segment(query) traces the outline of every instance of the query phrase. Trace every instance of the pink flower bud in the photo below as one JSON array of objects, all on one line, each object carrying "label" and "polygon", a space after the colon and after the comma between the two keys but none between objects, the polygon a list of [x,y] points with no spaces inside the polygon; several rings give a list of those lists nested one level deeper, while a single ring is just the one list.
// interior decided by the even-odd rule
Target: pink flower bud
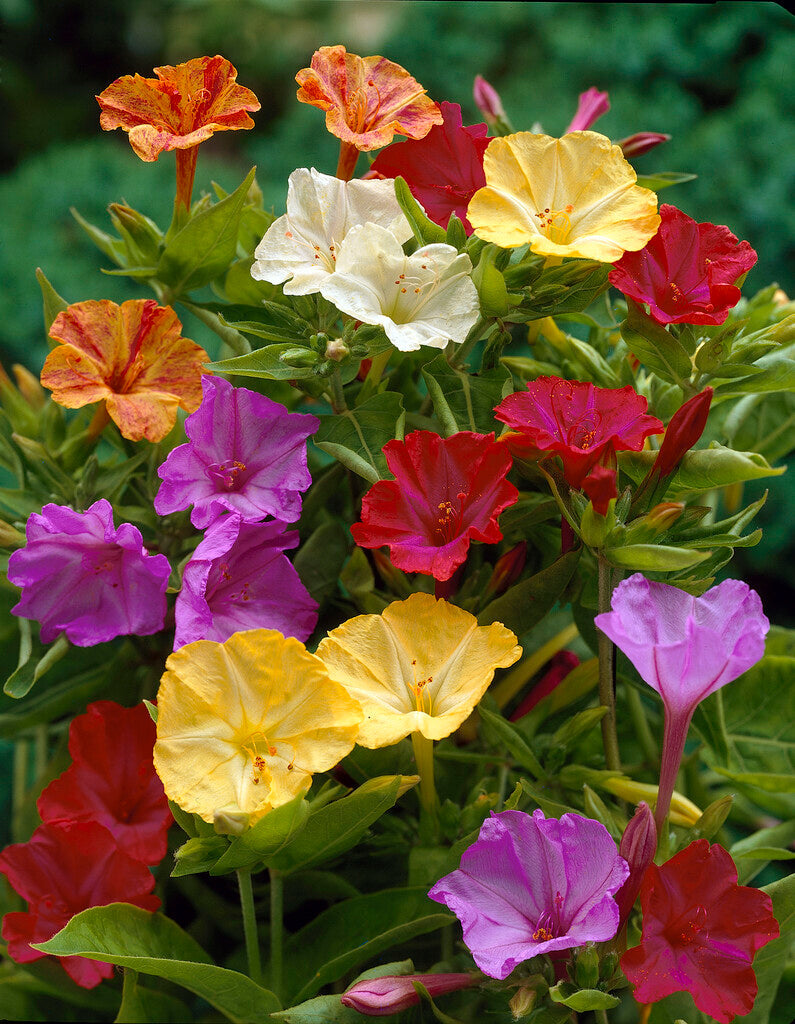
[{"label": "pink flower bud", "polygon": [[619,852],[629,865],[630,875],[614,897],[619,906],[620,926],[624,924],[628,918],[639,892],[643,878],[648,867],[652,862],[656,851],[657,841],[657,834],[654,817],[647,802],[640,802],[633,817],[629,822],[620,841]]},{"label": "pink flower bud", "polygon": [[394,1014],[419,1003],[420,998],[413,985],[415,981],[421,983],[433,997],[471,986],[476,982],[477,974],[427,974],[396,976],[389,976],[358,982],[342,995],[341,1000],[342,1004],[368,1016],[386,1016]]},{"label": "pink flower bud", "polygon": [[579,95],[578,109],[571,123],[564,134],[576,131],[589,129],[599,117],[608,112],[610,105],[607,92],[601,92],[594,87]]},{"label": "pink flower bud", "polygon": [[500,119],[505,119],[505,112],[499,94],[490,83],[481,76],[477,75],[474,82],[473,94],[475,103],[490,125]]},{"label": "pink flower bud", "polygon": [[681,406],[671,419],[666,429],[664,438],[652,469],[653,473],[659,477],[667,477],[673,472],[683,457],[701,437],[707,422],[713,391],[712,387],[708,387]]},{"label": "pink flower bud", "polygon": [[580,662],[576,654],[567,650],[563,650],[556,653],[549,661],[547,671],[538,683],[528,693],[510,717],[510,721],[517,721],[532,710],[543,698],[549,695]]},{"label": "pink flower bud", "polygon": [[617,142],[616,144],[620,146],[626,158],[639,156],[654,148],[658,145],[662,143],[670,140],[671,136],[665,133],[651,132],[639,132]]}]

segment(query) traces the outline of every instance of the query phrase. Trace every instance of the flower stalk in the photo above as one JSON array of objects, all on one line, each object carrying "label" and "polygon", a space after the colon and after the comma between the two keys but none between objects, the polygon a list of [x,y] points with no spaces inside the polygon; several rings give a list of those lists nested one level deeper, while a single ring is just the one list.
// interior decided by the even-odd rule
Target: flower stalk
[{"label": "flower stalk", "polygon": [[[601,721],[601,728],[607,768],[611,770],[620,771],[621,766],[616,724],[615,675],[615,647],[606,635],[600,631],[598,638],[599,681],[598,686],[600,705],[606,708],[607,712]],[[612,568],[601,555],[598,560],[598,591],[599,613],[607,612],[611,609],[612,590]]]},{"label": "flower stalk", "polygon": [[241,869],[236,872],[237,876],[243,921],[244,936],[246,949],[248,972],[251,979],[257,983],[261,983],[261,963],[256,919],[250,870]]},{"label": "flower stalk", "polygon": [[272,990],[278,994],[282,988],[283,962],[283,876],[276,869],[270,868],[270,927],[271,931],[270,968],[270,983]]}]

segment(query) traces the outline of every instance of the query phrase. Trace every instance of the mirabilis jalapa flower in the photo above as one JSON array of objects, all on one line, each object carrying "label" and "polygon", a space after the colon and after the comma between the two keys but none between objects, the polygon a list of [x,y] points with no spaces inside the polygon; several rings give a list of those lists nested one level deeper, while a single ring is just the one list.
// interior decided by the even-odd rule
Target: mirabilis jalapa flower
[{"label": "mirabilis jalapa flower", "polygon": [[78,408],[103,400],[108,414],[126,439],[158,442],[166,436],[175,424],[178,406],[192,413],[201,403],[202,364],[210,359],[201,347],[181,336],[182,326],[172,308],[158,306],[154,300],[129,300],[119,305],[107,300],[76,303],[57,314],[49,334],[58,344],[47,356],[41,374],[41,383],[52,391],[54,401],[67,408]]},{"label": "mirabilis jalapa flower", "polygon": [[298,168],[288,178],[287,212],[273,222],[256,249],[251,271],[252,278],[275,284],[284,283],[285,295],[305,295],[317,292],[328,276],[334,272],[341,244],[351,227],[369,222],[377,224],[389,230],[401,244],[411,238],[412,230],[396,199],[392,181],[362,180],[343,181],[336,177],[322,174],[314,169]]},{"label": "mirabilis jalapa flower", "polygon": [[619,911],[614,895],[629,875],[628,866],[618,853],[612,838],[602,823],[568,812],[559,819],[547,818],[539,808],[532,815],[514,810],[492,813],[481,827],[478,839],[463,854],[459,868],[437,881],[428,894],[431,899],[445,904],[461,919],[464,940],[479,968],[490,977],[503,980],[520,964],[538,955],[611,939],[619,927]]},{"label": "mirabilis jalapa flower", "polygon": [[528,244],[531,251],[549,257],[579,257],[613,264],[624,252],[642,249],[659,227],[656,193],[637,185],[637,175],[619,148],[599,133],[576,130],[559,139],[524,131],[492,140],[483,159],[487,185],[473,196],[467,214],[477,236],[508,249]]}]

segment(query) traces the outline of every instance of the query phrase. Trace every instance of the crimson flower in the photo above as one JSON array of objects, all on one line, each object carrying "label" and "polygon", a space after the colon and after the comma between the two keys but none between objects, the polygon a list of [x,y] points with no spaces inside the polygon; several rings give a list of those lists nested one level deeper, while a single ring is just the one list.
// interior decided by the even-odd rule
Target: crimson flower
[{"label": "crimson flower", "polygon": [[519,456],[548,451],[561,457],[566,481],[578,489],[595,466],[613,460],[615,452],[622,450],[641,450],[646,436],[663,432],[663,424],[657,418],[645,414],[648,402],[629,386],[616,389],[603,389],[586,382],[570,381],[555,377],[541,377],[527,384],[527,391],[508,395],[495,409],[494,416],[518,433],[502,436],[511,450]]},{"label": "crimson flower", "polygon": [[[151,892],[156,880],[148,868],[119,849],[114,838],[107,829],[95,822],[74,822],[40,825],[28,842],[6,847],[0,854],[0,871],[6,875],[13,889],[29,903],[28,911],[5,914],[2,926],[2,937],[8,942],[8,954],[19,964],[41,959],[45,954],[32,948],[30,944],[44,942],[61,930],[74,915],[90,907],[125,902],[152,911],[160,907],[160,899]],[[114,973],[113,965],[77,956],[60,957],[61,964],[73,980],[83,988],[93,988]]]},{"label": "crimson flower", "polygon": [[385,178],[403,177],[415,198],[422,204],[429,218],[443,227],[447,227],[451,214],[455,213],[463,223],[468,235],[472,233],[472,227],[466,217],[467,208],[474,193],[487,184],[483,167],[483,156],[490,140],[486,138],[488,129],[486,123],[463,127],[461,108],[458,104],[443,101],[440,105],[444,124],[433,126],[424,138],[396,143],[380,153],[371,166],[371,171]]},{"label": "crimson flower", "polygon": [[590,499],[595,511],[603,517],[607,515],[609,508],[609,502],[617,497],[616,470],[602,466],[596,465],[582,482],[582,489]]},{"label": "crimson flower", "polygon": [[131,857],[146,864],[158,864],[167,852],[167,832],[172,820],[162,783],[154,770],[153,757],[156,729],[144,704],[128,709],[112,701],[98,701],[89,705],[85,713],[72,720],[69,733],[69,750],[74,763],[42,792],[37,805],[42,820],[48,824],[92,821],[101,824],[112,834],[121,850]]},{"label": "crimson flower", "polygon": [[642,943],[624,954],[620,966],[635,989],[634,996],[640,1003],[653,1003],[675,992],[688,991],[701,1011],[722,1024],[751,1011],[759,987],[751,963],[756,952],[779,935],[779,926],[773,914],[771,897],[757,889],[737,885],[737,869],[729,853],[717,844],[710,846],[706,839],[697,840],[661,866],[649,865],[640,892],[643,921]]},{"label": "crimson flower", "polygon": [[503,539],[497,521],[500,512],[517,501],[518,490],[505,479],[511,468],[510,453],[494,441],[494,436],[462,431],[444,439],[432,432],[419,430],[408,434],[404,441],[390,441],[383,448],[388,466],[396,479],[376,482],[362,499],[362,522],[352,525],[351,531],[357,544],[368,549],[388,545],[393,563],[403,571],[424,573],[442,581],[450,579],[457,567],[465,561],[471,539],[493,544]]},{"label": "crimson flower", "polygon": [[673,206],[664,203],[659,209],[661,224],[655,236],[638,252],[625,252],[609,275],[610,283],[629,298],[648,304],[650,316],[659,323],[722,324],[742,295],[734,283],[757,263],[757,255],[747,241],[740,241],[727,227],[697,222]]}]

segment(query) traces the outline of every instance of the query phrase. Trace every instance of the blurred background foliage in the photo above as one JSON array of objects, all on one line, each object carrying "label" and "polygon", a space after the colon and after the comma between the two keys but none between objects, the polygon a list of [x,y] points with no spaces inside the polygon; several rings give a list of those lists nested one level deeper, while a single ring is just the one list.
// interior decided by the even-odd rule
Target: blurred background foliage
[{"label": "blurred background foliage", "polygon": [[[5,363],[21,360],[38,372],[46,350],[34,268],[41,265],[58,291],[71,302],[100,297],[120,301],[143,294],[135,282],[100,274],[101,258],[69,214],[70,205],[99,226],[108,227],[106,204],[123,200],[167,226],[173,200],[174,162],[168,153],[155,164],[141,164],[121,132],[101,133],[94,96],[118,76],[219,52],[238,67],[240,83],[254,90],[263,104],[253,131],[220,133],[201,148],[196,194],[215,180],[228,189],[255,163],[267,204],[281,211],[289,172],[308,162],[330,174],[336,165],[337,143],[324,130],[321,112],[295,101],[294,76],[318,46],[340,42],[361,55],[381,53],[409,69],[436,99],[461,103],[466,124],[481,120],[472,100],[473,77],[479,72],[497,87],[516,130],[540,126],[551,135],[562,133],[576,108],[578,94],[592,85],[609,92],[612,109],[595,127],[616,140],[641,130],[667,131],[671,141],[636,161],[640,173],[668,170],[694,172],[698,179],[661,194],[697,220],[726,224],[760,253],[744,290],[750,294],[774,280],[790,295],[795,291],[792,245],[795,210],[793,206],[793,19],[781,5],[766,3],[670,4],[459,2],[377,0],[0,0],[0,18],[4,24],[2,80],[5,129],[0,137],[0,202],[4,228],[0,259],[0,352]],[[791,529],[783,510],[795,497],[790,473],[773,481],[769,501],[759,518],[766,535],[758,548],[739,551],[731,568],[779,605],[778,621],[791,621]],[[208,344],[202,325],[185,317],[186,335]]]}]

